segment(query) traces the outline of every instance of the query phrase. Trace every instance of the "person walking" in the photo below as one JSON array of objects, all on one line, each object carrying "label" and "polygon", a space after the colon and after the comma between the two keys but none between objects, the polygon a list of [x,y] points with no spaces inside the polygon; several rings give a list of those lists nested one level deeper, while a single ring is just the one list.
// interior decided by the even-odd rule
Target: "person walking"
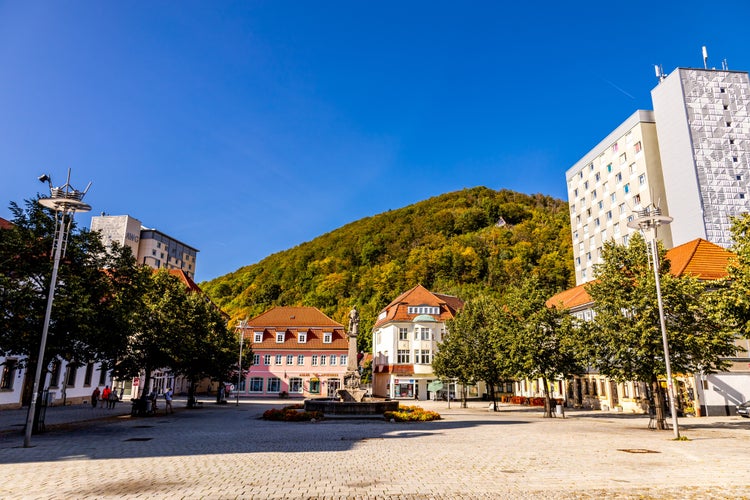
[{"label": "person walking", "polygon": [[113,388],[108,395],[107,406],[108,404],[108,409],[114,409],[118,400],[117,391]]},{"label": "person walking", "polygon": [[104,408],[105,404],[109,405],[109,396],[111,392],[111,391],[108,385],[106,385],[101,394],[101,408]]},{"label": "person walking", "polygon": [[92,408],[96,408],[100,395],[100,391],[98,387],[98,385],[94,390],[91,396],[91,402]]},{"label": "person walking", "polygon": [[172,406],[173,392],[171,388],[172,387],[167,387],[166,391],[164,392],[165,402],[165,413],[167,414],[174,413],[173,410]]}]

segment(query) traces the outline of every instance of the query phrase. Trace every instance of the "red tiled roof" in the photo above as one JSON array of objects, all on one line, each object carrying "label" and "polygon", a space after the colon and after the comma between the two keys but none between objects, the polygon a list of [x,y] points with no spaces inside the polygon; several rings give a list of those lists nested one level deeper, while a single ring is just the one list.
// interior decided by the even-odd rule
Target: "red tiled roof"
[{"label": "red tiled roof", "polygon": [[[666,257],[670,262],[670,274],[677,276],[689,275],[704,280],[711,280],[723,278],[727,275],[727,265],[734,254],[724,248],[700,238],[672,248],[666,252]],[[546,301],[546,306],[551,307],[561,306],[568,309],[573,309],[592,302],[591,298],[584,288],[590,283],[586,283],[558,293]]]},{"label": "red tiled roof", "polygon": [[189,290],[196,292],[203,293],[199,286],[181,269],[168,269],[169,274],[175,276],[183,282]]},{"label": "red tiled roof", "polygon": [[[315,307],[289,307],[277,306],[248,321],[245,333],[245,337],[254,351],[263,350],[329,350],[348,351],[348,340],[343,325],[332,320]],[[298,334],[302,332],[307,332],[306,343],[298,343]],[[255,332],[263,332],[262,341],[258,343],[253,342]],[[284,342],[280,343],[276,342],[276,332],[284,332]],[[323,343],[324,333],[332,333],[331,343]]]},{"label": "red tiled roof", "polygon": [[463,307],[464,303],[462,300],[454,296],[434,293],[428,290],[420,284],[401,294],[382,310],[374,326],[376,328],[388,322],[401,321],[410,321],[420,314],[408,313],[408,306],[431,306],[440,308],[440,313],[435,319],[442,322],[454,318],[457,311]]},{"label": "red tiled roof", "polygon": [[11,229],[14,227],[12,223],[3,218],[0,218],[0,229]]}]

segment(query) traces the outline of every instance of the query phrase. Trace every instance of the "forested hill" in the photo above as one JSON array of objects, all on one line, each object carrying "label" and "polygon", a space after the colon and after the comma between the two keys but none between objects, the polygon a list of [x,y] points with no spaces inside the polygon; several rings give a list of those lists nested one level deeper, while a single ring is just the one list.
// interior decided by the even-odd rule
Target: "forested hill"
[{"label": "forested hill", "polygon": [[403,292],[420,283],[431,291],[454,295],[467,299],[482,293],[501,294],[506,286],[531,273],[535,273],[557,290],[573,285],[572,252],[567,202],[543,195],[526,195],[506,190],[496,191],[481,186],[442,195],[402,208],[359,220],[290,249],[269,256],[259,262],[208,282],[201,283],[201,287],[215,302],[235,319],[254,316],[274,305],[307,305],[317,307],[329,316],[345,325],[348,311],[356,304],[361,316],[361,331],[369,332],[380,310]]}]

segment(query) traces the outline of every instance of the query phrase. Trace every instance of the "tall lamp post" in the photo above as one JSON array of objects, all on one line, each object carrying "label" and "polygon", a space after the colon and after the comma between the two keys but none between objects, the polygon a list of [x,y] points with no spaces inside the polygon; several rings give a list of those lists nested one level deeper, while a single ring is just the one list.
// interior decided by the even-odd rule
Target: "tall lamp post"
[{"label": "tall lamp post", "polygon": [[239,347],[238,376],[238,381],[236,391],[236,406],[239,406],[239,395],[241,383],[242,373],[242,355],[244,340],[244,333],[247,326],[247,319],[238,322],[237,328],[239,332]]},{"label": "tall lamp post", "polygon": [[41,205],[54,211],[56,220],[53,244],[54,257],[42,334],[33,387],[32,397],[29,409],[25,428],[24,447],[30,447],[31,436],[33,431],[38,403],[39,387],[42,374],[44,357],[58,272],[61,256],[64,254],[72,221],[76,212],[87,212],[92,208],[82,201],[91,184],[90,182],[84,191],[75,190],[70,184],[70,168],[66,183],[60,187],[53,187],[50,176],[45,174],[39,177],[40,182],[47,182],[50,188],[50,197],[38,200]]},{"label": "tall lamp post", "polygon": [[627,223],[628,227],[641,230],[644,235],[648,232],[651,236],[648,241],[654,273],[657,298],[665,362],[668,392],[673,428],[676,440],[680,438],[676,409],[670,357],[663,305],[660,282],[659,267],[659,260],[657,244],[657,228],[663,225],[667,225],[673,221],[672,217],[662,215],[660,208],[652,205],[636,211],[636,217],[631,221]]}]

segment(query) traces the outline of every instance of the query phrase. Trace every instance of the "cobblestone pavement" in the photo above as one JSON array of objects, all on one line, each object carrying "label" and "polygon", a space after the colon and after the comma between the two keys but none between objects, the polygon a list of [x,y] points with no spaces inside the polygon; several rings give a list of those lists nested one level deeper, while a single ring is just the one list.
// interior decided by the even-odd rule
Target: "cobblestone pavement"
[{"label": "cobblestone pavement", "polygon": [[[543,419],[538,409],[504,406],[500,412],[488,412],[485,404],[473,403],[465,410],[455,403],[419,402],[420,406],[440,412],[444,420],[425,423],[394,423],[370,420],[329,420],[313,423],[268,422],[258,419],[265,409],[287,405],[289,401],[243,402],[239,406],[206,404],[203,409],[189,410],[177,405],[175,414],[143,418],[124,416],[55,427],[47,433],[33,436],[31,448],[23,448],[21,431],[0,433],[0,471],[5,479],[0,486],[0,498],[275,498],[340,499],[395,498],[399,499],[582,498],[750,498],[750,420],[737,417],[715,417],[680,420],[682,432],[690,441],[674,441],[672,432],[647,430],[648,417],[571,410],[565,419]],[[0,426],[9,418],[0,416]]]}]

